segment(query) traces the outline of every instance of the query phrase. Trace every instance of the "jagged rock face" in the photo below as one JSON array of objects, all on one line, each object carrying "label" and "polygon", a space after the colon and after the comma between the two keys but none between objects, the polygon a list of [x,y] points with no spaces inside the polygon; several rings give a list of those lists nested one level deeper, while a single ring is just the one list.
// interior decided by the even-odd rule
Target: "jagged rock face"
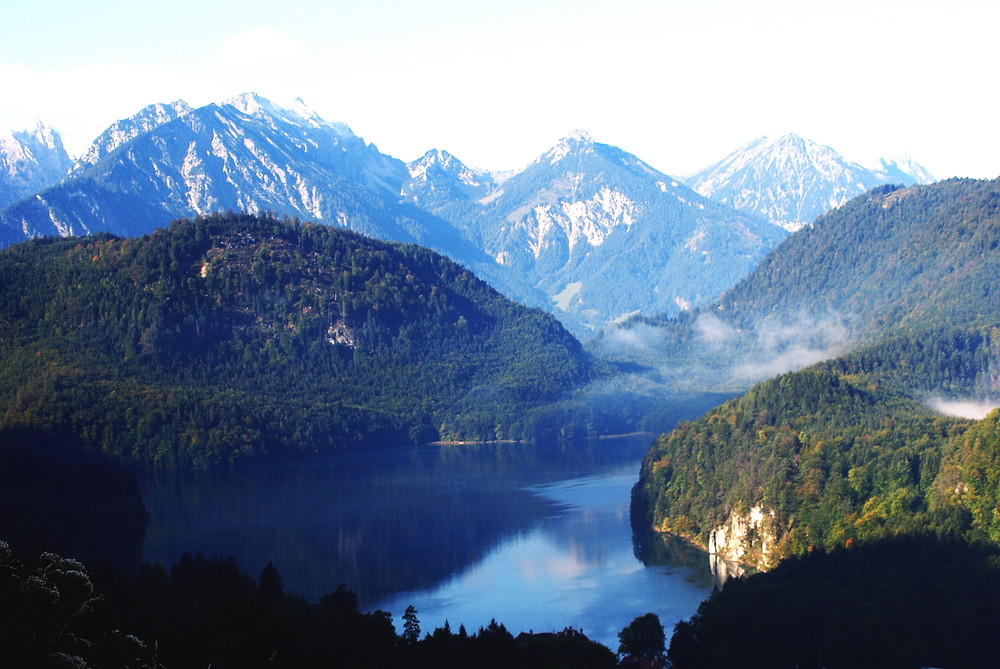
[{"label": "jagged rock face", "polygon": [[71,166],[72,162],[65,150],[60,136],[56,131],[40,122],[31,130],[0,134],[0,208],[10,203],[29,196],[36,192],[54,184],[65,177]]},{"label": "jagged rock face", "polygon": [[521,171],[505,175],[486,175],[457,166],[449,155],[448,179],[441,178],[433,192],[468,190],[464,196],[436,205],[426,194],[433,174],[423,158],[420,165],[411,164],[411,175],[418,175],[422,182],[408,187],[417,202],[428,204],[434,213],[461,228],[510,276],[522,276],[545,295],[546,307],[577,333],[587,333],[635,313],[673,313],[710,300],[749,271],[760,258],[783,238],[784,232],[756,218],[745,216],[712,202],[622,150],[593,141],[586,133],[579,131],[568,136]]},{"label": "jagged rock face", "polygon": [[446,207],[453,203],[481,199],[490,193],[497,184],[489,172],[468,167],[446,151],[432,149],[419,159],[407,165],[409,178],[403,185],[401,192],[402,197],[426,208]]},{"label": "jagged rock face", "polygon": [[743,212],[757,214],[788,230],[794,231],[810,223],[817,217],[876,186],[892,182],[907,185],[932,182],[935,178],[925,169],[910,158],[900,162],[882,159],[878,167],[869,169],[846,159],[832,149],[791,134],[774,140],[760,137],[720,161],[685,179],[685,183],[702,195]]},{"label": "jagged rock face", "polygon": [[776,562],[776,548],[778,540],[774,510],[757,505],[750,509],[748,513],[732,512],[726,522],[709,533],[708,544],[708,552],[714,559],[715,568],[723,574],[738,575],[742,573],[742,566],[746,565],[759,569],[767,569]]},{"label": "jagged rock face", "polygon": [[133,116],[116,122],[101,134],[82,155],[74,169],[75,173],[95,164],[121,146],[141,135],[151,131],[190,112],[191,108],[186,102],[179,100],[169,104],[160,103],[149,105]]}]

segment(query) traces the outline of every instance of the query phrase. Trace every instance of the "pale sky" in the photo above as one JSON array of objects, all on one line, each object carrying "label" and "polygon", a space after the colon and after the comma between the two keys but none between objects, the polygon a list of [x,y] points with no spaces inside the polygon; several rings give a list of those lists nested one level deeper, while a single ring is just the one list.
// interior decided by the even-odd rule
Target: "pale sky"
[{"label": "pale sky", "polygon": [[71,154],[79,154],[105,127],[151,103],[183,99],[196,107],[252,90],[282,105],[299,96],[328,121],[341,121],[384,152],[408,162],[432,148],[447,150],[471,166],[495,170],[520,168],[576,129],[587,130],[596,141],[617,145],[667,174],[684,177],[761,135],[776,137],[791,132],[829,146],[855,162],[907,152],[937,176],[1000,177],[1000,87],[997,82],[1000,5],[996,0],[883,0],[823,2],[768,0],[613,0],[506,0],[497,3],[472,0],[240,0],[232,3],[209,0],[0,0],[0,129],[22,129],[38,118],[59,130]]}]

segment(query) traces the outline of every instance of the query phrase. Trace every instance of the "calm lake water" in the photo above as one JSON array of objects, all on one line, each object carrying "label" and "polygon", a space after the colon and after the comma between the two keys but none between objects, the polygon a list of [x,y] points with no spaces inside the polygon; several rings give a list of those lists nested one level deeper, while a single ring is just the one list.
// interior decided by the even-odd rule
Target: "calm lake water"
[{"label": "calm lake water", "polygon": [[171,565],[185,552],[235,557],[244,573],[258,574],[270,559],[278,569],[287,589],[315,601],[342,583],[358,594],[362,610],[390,610],[400,631],[400,618],[407,605],[414,604],[424,634],[448,621],[455,631],[462,623],[471,633],[495,618],[516,635],[519,631],[549,631],[572,627],[617,650],[617,632],[637,616],[650,611],[657,613],[668,632],[676,621],[690,617],[713,587],[706,558],[647,567],[634,556],[628,511],[630,491],[652,437],[605,440],[588,444],[507,444],[391,448],[362,454],[353,453],[313,460],[197,472],[152,474],[139,482],[150,517],[143,560]]}]

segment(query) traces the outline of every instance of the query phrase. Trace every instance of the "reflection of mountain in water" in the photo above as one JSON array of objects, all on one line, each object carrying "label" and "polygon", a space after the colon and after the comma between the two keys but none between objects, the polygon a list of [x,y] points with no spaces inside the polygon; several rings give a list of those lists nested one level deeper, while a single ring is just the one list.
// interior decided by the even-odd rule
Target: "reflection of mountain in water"
[{"label": "reflection of mountain in water", "polygon": [[604,441],[591,445],[524,445],[515,444],[404,448],[266,466],[152,475],[142,483],[144,499],[152,517],[145,548],[145,560],[171,564],[185,552],[235,556],[243,570],[254,573],[273,560],[288,588],[314,599],[344,583],[358,594],[362,607],[391,592],[431,587],[479,560],[504,539],[526,532],[564,507],[556,501],[534,494],[526,488],[569,478],[595,475],[627,462],[639,462],[651,438]]}]

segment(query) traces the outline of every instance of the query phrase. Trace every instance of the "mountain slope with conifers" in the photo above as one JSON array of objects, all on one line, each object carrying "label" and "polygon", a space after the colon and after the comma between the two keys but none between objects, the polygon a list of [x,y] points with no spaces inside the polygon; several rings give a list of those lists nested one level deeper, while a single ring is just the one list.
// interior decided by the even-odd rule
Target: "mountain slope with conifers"
[{"label": "mountain slope with conifers", "polygon": [[[949,417],[932,409],[935,400],[995,402],[1000,386],[1000,181],[953,180],[929,186],[878,189],[823,217],[779,246],[751,276],[729,291],[711,311],[715,331],[745,338],[728,353],[754,352],[752,338],[770,325],[791,322],[802,311],[842,315],[845,335],[839,357],[762,381],[744,394],[658,440],[646,458],[633,500],[636,525],[681,535],[727,559],[767,567],[790,555],[924,530],[974,539],[999,540],[1000,516],[995,489],[998,454],[995,422]],[[688,336],[705,327],[707,312],[687,319]]]},{"label": "mountain slope with conifers", "polygon": [[[716,545],[721,557],[767,568],[786,556],[930,528],[973,534],[967,513],[953,504],[941,503],[936,492],[947,446],[974,423],[970,420],[945,416],[926,407],[919,399],[924,392],[911,392],[910,376],[921,378],[927,391],[936,378],[939,391],[955,380],[932,356],[914,369],[906,364],[919,358],[921,349],[953,347],[960,336],[927,335],[919,339],[891,341],[856,354],[770,379],[658,440],[646,456],[634,495],[635,522],[641,527],[680,535],[707,549],[718,528],[726,528],[730,545]],[[951,349],[971,379],[976,359],[988,359],[995,368],[1000,353],[991,346],[991,337],[968,334],[972,347],[964,355],[956,348]],[[753,508],[761,510],[761,522],[733,543],[733,518],[747,522]]]},{"label": "mountain slope with conifers", "polygon": [[763,260],[754,272],[727,292],[715,307],[718,312],[735,315],[734,322],[743,325],[754,319],[803,311],[832,311],[840,313],[859,335],[897,334],[941,326],[988,324],[1000,308],[1000,180],[953,179],[930,185],[901,188],[891,186],[879,187],[816,220],[814,225],[790,237]]},{"label": "mountain slope with conifers", "polygon": [[548,406],[594,375],[591,362],[578,343],[553,317],[512,303],[453,262],[421,247],[376,241],[348,231],[266,217],[229,214],[179,221],[149,236],[129,240],[107,236],[29,241],[0,252],[0,374],[0,416],[4,425],[66,429],[87,445],[128,463],[162,466],[205,466],[217,463],[304,455],[387,440],[531,438],[558,435],[560,417]]}]

